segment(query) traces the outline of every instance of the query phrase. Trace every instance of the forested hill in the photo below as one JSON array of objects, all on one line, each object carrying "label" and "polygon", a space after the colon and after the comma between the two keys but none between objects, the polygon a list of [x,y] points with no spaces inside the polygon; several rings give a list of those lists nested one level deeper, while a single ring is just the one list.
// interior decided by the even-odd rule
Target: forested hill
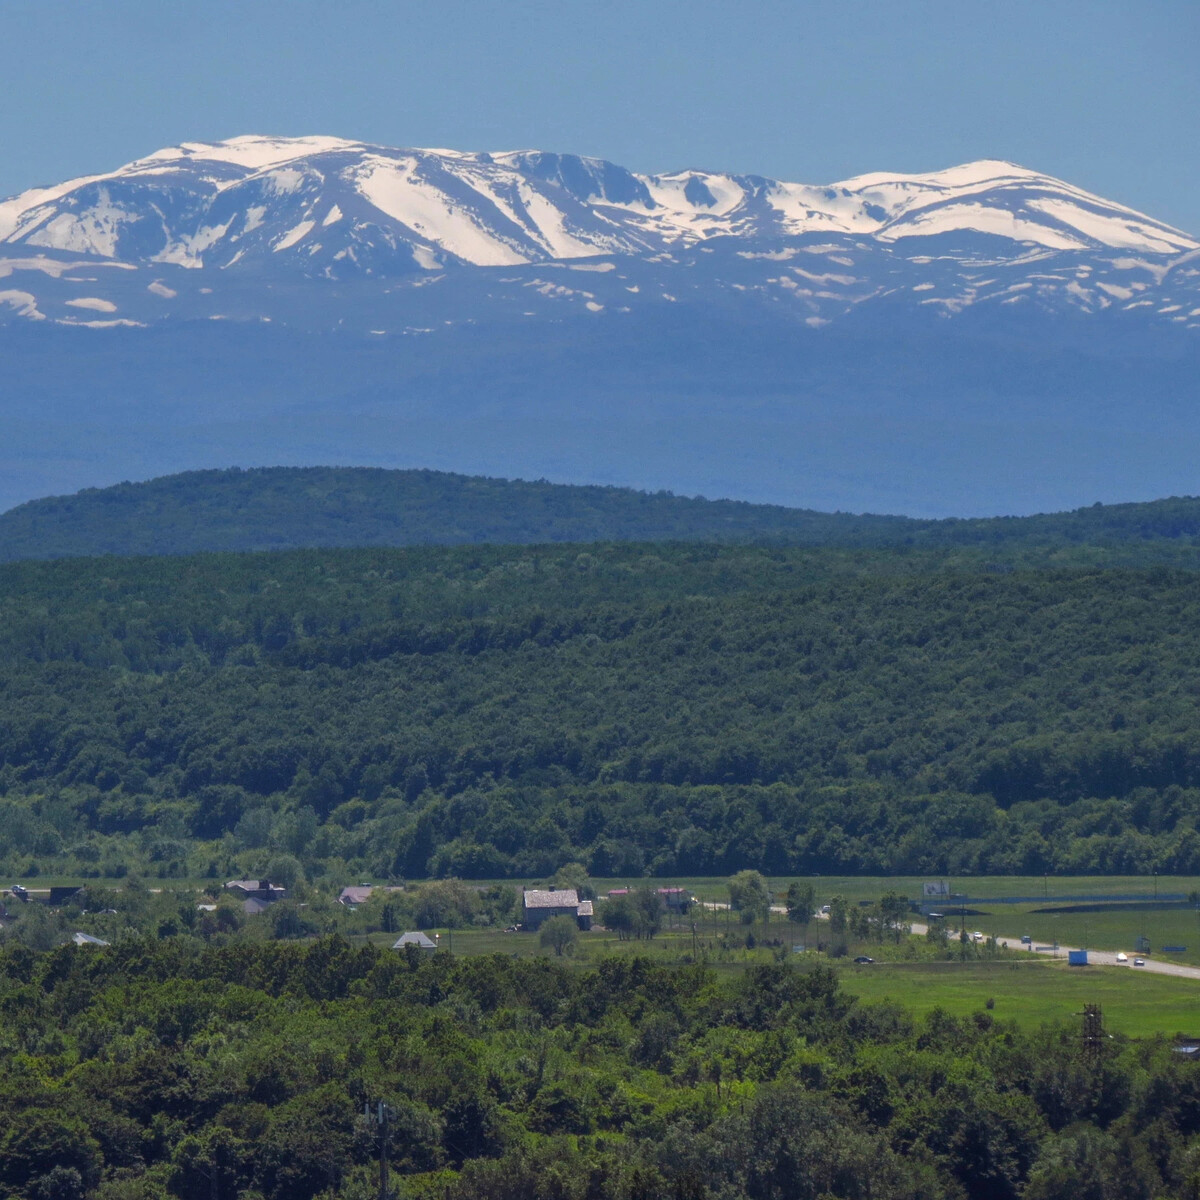
[{"label": "forested hill", "polygon": [[16,563],[0,568],[0,873],[256,875],[279,853],[293,855],[310,877],[538,877],[578,860],[597,875],[712,874],[753,867],[773,872],[1200,872],[1200,595],[1194,569],[1036,569],[979,551],[801,549],[680,544],[382,549]]},{"label": "forested hill", "polygon": [[197,471],[29,502],[0,515],[0,560],[106,554],[131,555],[327,547],[687,540],[741,541],[767,539],[806,544],[847,544],[896,538],[913,523],[901,519],[830,514],[724,500],[715,501],[613,487],[558,485],[418,470],[322,467]]},{"label": "forested hill", "polygon": [[713,541],[842,546],[930,545],[1039,546],[1087,544],[1116,551],[1124,562],[1132,546],[1140,556],[1155,542],[1161,558],[1200,535],[1200,500],[1188,498],[1086,508],[1067,513],[1018,518],[924,521],[888,516],[829,513],[610,487],[563,485],[466,476],[432,471],[320,467],[198,471],[28,502],[0,516],[0,561],[106,554],[148,555],[322,547],[589,542]]}]

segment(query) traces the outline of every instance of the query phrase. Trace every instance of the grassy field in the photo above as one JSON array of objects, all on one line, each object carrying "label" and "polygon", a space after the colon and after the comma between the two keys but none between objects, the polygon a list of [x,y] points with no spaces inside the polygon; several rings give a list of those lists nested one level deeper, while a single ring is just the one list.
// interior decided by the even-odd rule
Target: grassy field
[{"label": "grassy field", "polygon": [[[1094,895],[1153,894],[1156,888],[1161,895],[1185,893],[1200,888],[1200,877],[1182,876],[1037,876],[979,876],[943,877],[951,892],[971,897],[994,898],[1027,897],[1032,899],[1061,897],[1066,898]],[[768,880],[777,894],[782,894],[793,880],[812,882],[822,902],[839,893],[851,900],[875,900],[886,891],[894,890],[914,900],[921,895],[922,884],[931,878],[927,876],[772,876]],[[590,881],[601,895],[610,888],[648,886],[685,886],[701,899],[722,900],[728,899],[727,876],[713,877],[597,878]]]},{"label": "grassy field", "polygon": [[841,968],[844,989],[868,1001],[890,999],[919,1015],[938,1007],[959,1016],[984,1011],[987,998],[994,999],[993,1018],[1029,1026],[1074,1019],[1086,1002],[1101,1004],[1107,1031],[1137,1037],[1165,1034],[1200,1035],[1200,985],[1196,981],[1159,975],[1138,974],[1126,969],[1097,967],[1075,968],[1045,961],[1013,962],[1001,960],[993,963],[900,963]]},{"label": "grassy field", "polygon": [[[1052,904],[1056,898],[1068,901],[1089,896],[1155,895],[1184,895],[1200,888],[1200,878],[1175,876],[985,876],[945,878],[944,882],[955,896],[965,896],[967,906],[977,906],[980,901],[1020,898]],[[919,899],[926,877],[771,877],[770,884],[780,897],[794,878],[813,883],[821,904],[837,893],[852,901],[874,901],[887,891],[895,891],[911,899]],[[701,899],[722,901],[728,898],[726,879],[706,878],[653,881],[654,886],[680,885],[689,887]],[[601,894],[610,887],[647,885],[648,880],[594,881]]]}]

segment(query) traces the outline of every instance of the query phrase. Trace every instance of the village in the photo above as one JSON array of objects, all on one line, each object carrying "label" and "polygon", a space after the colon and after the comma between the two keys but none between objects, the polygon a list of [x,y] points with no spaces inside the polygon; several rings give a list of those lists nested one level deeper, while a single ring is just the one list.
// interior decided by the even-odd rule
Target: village
[{"label": "village", "polygon": [[[543,887],[522,887],[513,921],[503,926],[505,933],[539,933],[548,922],[565,917],[581,933],[603,928],[597,924],[596,899],[581,895],[582,888],[548,884]],[[608,890],[603,897],[613,930],[644,933],[647,907],[652,918],[659,914],[685,915],[697,901],[688,888],[676,886],[638,889],[626,886]],[[269,913],[282,902],[294,900],[292,890],[267,878],[228,879],[215,897],[210,886],[195,904],[196,913],[211,916],[233,908],[250,921]],[[0,892],[0,934],[14,925],[26,905],[60,916],[76,912],[89,916],[87,885],[61,884],[40,888],[15,883]],[[356,884],[343,887],[337,895],[336,904],[351,914],[375,900],[404,894],[408,889],[401,885]],[[433,954],[443,945],[440,931],[405,928],[391,947],[402,952],[411,947],[421,954]],[[75,945],[108,946],[110,940],[76,929],[69,936]],[[92,910],[92,915],[117,917],[117,908]],[[634,902],[640,899],[642,912],[638,915]],[[298,901],[297,908],[307,907],[306,901]],[[155,895],[163,889],[148,889]]]}]

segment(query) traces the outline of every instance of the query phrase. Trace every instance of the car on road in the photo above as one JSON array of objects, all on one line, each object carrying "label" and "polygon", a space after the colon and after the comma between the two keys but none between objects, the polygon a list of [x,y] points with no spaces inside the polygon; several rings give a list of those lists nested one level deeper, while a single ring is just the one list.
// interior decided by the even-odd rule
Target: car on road
[{"label": "car on road", "polygon": [[978,942],[983,941],[985,936],[983,932],[979,931],[975,931],[970,935],[972,941]]},{"label": "car on road", "polygon": [[1020,940],[1022,945],[1028,945],[1032,944],[1032,937],[1028,934],[1022,935]]},{"label": "car on road", "polygon": [[864,955],[859,955],[854,958],[853,962],[860,965],[871,964],[875,961],[872,957]]},{"label": "car on road", "polygon": [[1128,961],[1128,956],[1123,952],[1118,952],[1116,955],[1116,961],[1119,963],[1124,963]]},{"label": "car on road", "polygon": [[823,914],[828,915],[830,912],[830,905],[826,904],[821,907],[820,912]]},{"label": "car on road", "polygon": [[1138,957],[1133,960],[1133,966],[1144,966],[1146,961],[1142,958]]}]

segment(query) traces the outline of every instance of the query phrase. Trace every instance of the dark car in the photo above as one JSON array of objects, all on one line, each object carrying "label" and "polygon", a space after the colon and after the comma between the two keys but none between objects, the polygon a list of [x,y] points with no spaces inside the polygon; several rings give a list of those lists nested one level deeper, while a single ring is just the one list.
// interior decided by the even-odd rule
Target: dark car
[{"label": "dark car", "polygon": [[857,964],[872,964],[875,960],[869,956],[861,955],[855,957],[853,961]]}]

